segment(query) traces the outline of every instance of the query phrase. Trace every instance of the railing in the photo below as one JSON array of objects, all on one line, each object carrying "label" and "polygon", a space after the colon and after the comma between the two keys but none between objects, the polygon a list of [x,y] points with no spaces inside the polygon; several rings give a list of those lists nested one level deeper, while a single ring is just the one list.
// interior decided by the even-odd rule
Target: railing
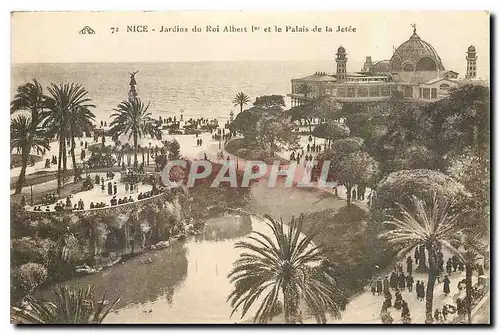
[{"label": "railing", "polygon": [[126,210],[140,207],[144,204],[148,204],[152,201],[156,201],[164,197],[173,195],[172,190],[168,190],[156,195],[132,202],[115,205],[108,205],[104,207],[80,210],[43,211],[26,211],[27,214],[37,216],[58,215],[62,215],[66,214],[73,213],[77,215],[88,215],[92,214],[103,213],[107,211],[118,211],[122,209]]}]

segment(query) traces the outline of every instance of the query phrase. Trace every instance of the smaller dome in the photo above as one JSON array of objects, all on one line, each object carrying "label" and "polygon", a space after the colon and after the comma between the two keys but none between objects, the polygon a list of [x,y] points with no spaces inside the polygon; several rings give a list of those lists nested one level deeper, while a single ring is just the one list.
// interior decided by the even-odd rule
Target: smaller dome
[{"label": "smaller dome", "polygon": [[337,51],[337,53],[345,53],[346,51],[344,47],[342,46],[340,46]]},{"label": "smaller dome", "polygon": [[476,50],[476,48],[472,45],[468,47],[468,52],[475,52]]}]

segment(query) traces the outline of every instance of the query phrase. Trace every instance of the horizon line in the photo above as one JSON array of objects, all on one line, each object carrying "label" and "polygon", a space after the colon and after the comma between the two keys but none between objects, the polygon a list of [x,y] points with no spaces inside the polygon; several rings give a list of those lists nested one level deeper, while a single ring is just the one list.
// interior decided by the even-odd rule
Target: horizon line
[{"label": "horizon line", "polygon": [[43,64],[74,64],[103,63],[117,64],[122,63],[201,63],[224,62],[330,62],[330,61],[334,62],[334,60],[328,59],[317,59],[315,60],[192,60],[188,61],[184,60],[177,60],[155,61],[71,61],[49,62],[10,62],[11,65],[20,65]]}]

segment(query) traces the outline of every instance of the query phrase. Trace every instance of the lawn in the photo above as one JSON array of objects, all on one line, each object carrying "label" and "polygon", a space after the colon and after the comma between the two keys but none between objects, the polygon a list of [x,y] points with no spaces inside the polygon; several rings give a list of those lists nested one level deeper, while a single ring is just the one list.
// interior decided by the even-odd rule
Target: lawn
[{"label": "lawn", "polygon": [[227,142],[225,146],[225,150],[229,153],[246,160],[255,161],[263,161],[267,164],[272,165],[274,161],[278,160],[282,163],[288,163],[289,161],[279,156],[277,153],[271,154],[271,152],[262,150],[262,149],[250,143],[243,138],[237,138],[231,140]]}]

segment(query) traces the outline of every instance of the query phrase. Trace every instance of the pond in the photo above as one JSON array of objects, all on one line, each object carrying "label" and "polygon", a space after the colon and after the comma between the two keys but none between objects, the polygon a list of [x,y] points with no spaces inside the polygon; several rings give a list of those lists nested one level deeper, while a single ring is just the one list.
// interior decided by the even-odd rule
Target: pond
[{"label": "pond", "polygon": [[95,274],[73,279],[63,283],[72,287],[94,285],[97,297],[105,293],[108,300],[120,297],[120,300],[104,322],[112,323],[231,323],[240,322],[240,316],[236,314],[229,318],[232,310],[226,299],[233,288],[227,276],[242,250],[234,249],[235,242],[241,240],[253,230],[269,235],[271,231],[263,221],[253,217],[231,216],[224,216],[208,220],[201,234],[188,237],[186,241],[178,241],[166,249],[147,252]]}]

